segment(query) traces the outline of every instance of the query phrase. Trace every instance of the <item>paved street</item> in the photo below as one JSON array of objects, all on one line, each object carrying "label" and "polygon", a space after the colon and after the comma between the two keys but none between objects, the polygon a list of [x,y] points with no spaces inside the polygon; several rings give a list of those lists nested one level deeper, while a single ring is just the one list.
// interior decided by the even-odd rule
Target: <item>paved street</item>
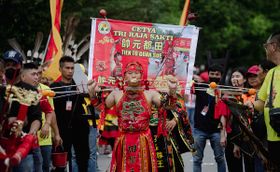
[{"label": "paved street", "polygon": [[[204,157],[203,161],[202,170],[204,172],[216,172],[217,170],[216,164],[214,158],[213,152],[209,143],[209,141],[204,152]],[[101,172],[105,172],[106,170],[109,166],[111,158],[108,157],[108,155],[99,155],[98,158],[98,163],[99,169]],[[187,153],[183,154],[183,157],[185,165],[185,172],[192,172],[193,168],[192,167],[192,157],[190,153]]]}]

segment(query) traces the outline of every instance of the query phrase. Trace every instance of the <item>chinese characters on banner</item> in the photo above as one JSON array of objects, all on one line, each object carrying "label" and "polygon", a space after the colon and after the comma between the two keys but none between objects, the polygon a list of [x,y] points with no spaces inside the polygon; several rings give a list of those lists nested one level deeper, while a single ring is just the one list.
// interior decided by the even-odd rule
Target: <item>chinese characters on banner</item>
[{"label": "chinese characters on banner", "polygon": [[150,81],[150,88],[155,88],[159,90],[164,90],[167,85],[165,78],[165,76],[170,75],[176,76],[180,82],[180,88],[182,92],[186,89],[186,84],[190,82],[192,77],[199,31],[199,28],[191,25],[185,26],[170,25],[162,24],[146,23],[114,20],[98,19],[92,18],[90,51],[89,58],[89,77],[95,79],[101,84],[109,86],[116,86],[117,82],[122,80],[123,70],[127,64],[133,61],[141,62],[144,70],[144,80]]}]

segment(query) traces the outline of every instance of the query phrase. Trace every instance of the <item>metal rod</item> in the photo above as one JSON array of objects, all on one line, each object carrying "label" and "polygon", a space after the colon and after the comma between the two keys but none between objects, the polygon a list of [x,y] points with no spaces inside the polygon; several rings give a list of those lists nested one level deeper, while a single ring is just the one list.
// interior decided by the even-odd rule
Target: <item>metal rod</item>
[{"label": "metal rod", "polygon": [[[231,86],[221,85],[216,85],[219,87],[230,88],[237,89],[248,90],[251,88],[244,88]],[[201,85],[209,86],[209,84],[205,83],[198,83],[194,82],[196,83],[194,84]],[[221,89],[223,88],[218,88]]]},{"label": "metal rod", "polygon": [[[55,99],[65,97],[76,95],[81,94],[83,93],[72,93],[70,94],[66,94],[58,96],[53,97],[53,99]],[[41,100],[39,101],[43,101],[45,100]]]},{"label": "metal rod", "polygon": [[44,90],[52,90],[62,88],[74,87],[84,85],[88,85],[86,84],[74,84],[72,85],[68,85],[62,86],[54,87],[47,89]]}]

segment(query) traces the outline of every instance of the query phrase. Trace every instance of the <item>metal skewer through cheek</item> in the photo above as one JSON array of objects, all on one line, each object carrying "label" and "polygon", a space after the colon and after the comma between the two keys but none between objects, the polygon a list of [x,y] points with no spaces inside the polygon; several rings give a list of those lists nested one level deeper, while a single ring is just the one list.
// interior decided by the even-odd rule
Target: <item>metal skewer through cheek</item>
[{"label": "metal skewer through cheek", "polygon": [[[70,96],[81,94],[87,94],[89,93],[81,92],[77,90],[78,91],[56,91],[55,93],[59,95],[52,97],[55,99]],[[235,89],[221,88],[217,90],[219,90],[223,93],[227,93],[233,95],[239,95],[243,93],[244,91],[245,90]],[[123,89],[127,91],[143,91],[146,89],[143,87],[127,87]],[[188,90],[205,91],[206,91],[210,88],[201,87],[199,87],[193,88],[195,89],[188,87],[190,88],[185,88]],[[112,87],[100,89],[101,92],[106,92],[115,90],[118,88]],[[149,89],[152,90],[167,92],[169,90],[164,88],[162,89]]]}]

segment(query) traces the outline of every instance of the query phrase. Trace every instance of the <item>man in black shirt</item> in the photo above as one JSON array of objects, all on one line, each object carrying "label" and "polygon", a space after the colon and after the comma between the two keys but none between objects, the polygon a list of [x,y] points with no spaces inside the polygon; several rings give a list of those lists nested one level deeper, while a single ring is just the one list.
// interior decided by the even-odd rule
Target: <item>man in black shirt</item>
[{"label": "man in black shirt", "polygon": [[[76,171],[78,165],[78,171],[87,171],[88,162],[89,156],[89,148],[88,141],[89,127],[86,119],[82,116],[85,112],[82,105],[84,102],[84,96],[72,92],[77,92],[78,92],[77,88],[73,79],[74,69],[74,62],[73,57],[65,56],[60,59],[59,65],[59,69],[61,73],[61,81],[50,84],[52,89],[57,92],[68,92],[72,91],[71,95],[70,93],[66,93],[62,95],[69,95],[70,96],[58,97],[62,94],[56,94],[56,97],[54,97],[54,106],[55,112],[57,116],[57,122],[59,130],[63,143],[64,150],[68,152],[68,159],[70,163],[70,171]],[[58,169],[57,167],[56,171],[64,171],[64,169]],[[72,160],[73,154],[77,161]],[[73,146],[74,150],[72,155],[71,150]]]},{"label": "man in black shirt", "polygon": [[[196,95],[196,103],[194,121],[194,128],[193,135],[197,152],[193,157],[193,172],[201,172],[201,166],[203,158],[203,154],[207,139],[209,139],[213,150],[214,151],[215,159],[217,163],[217,172],[225,172],[226,170],[224,155],[224,149],[220,143],[220,129],[218,128],[219,120],[214,119],[215,94],[213,90],[209,89],[206,91],[201,91],[197,90],[195,93]],[[214,64],[209,67],[209,82],[214,82],[218,84],[222,77],[223,68],[220,65]],[[205,89],[210,87],[206,86],[205,85]],[[202,85],[197,85],[200,87]]]}]

